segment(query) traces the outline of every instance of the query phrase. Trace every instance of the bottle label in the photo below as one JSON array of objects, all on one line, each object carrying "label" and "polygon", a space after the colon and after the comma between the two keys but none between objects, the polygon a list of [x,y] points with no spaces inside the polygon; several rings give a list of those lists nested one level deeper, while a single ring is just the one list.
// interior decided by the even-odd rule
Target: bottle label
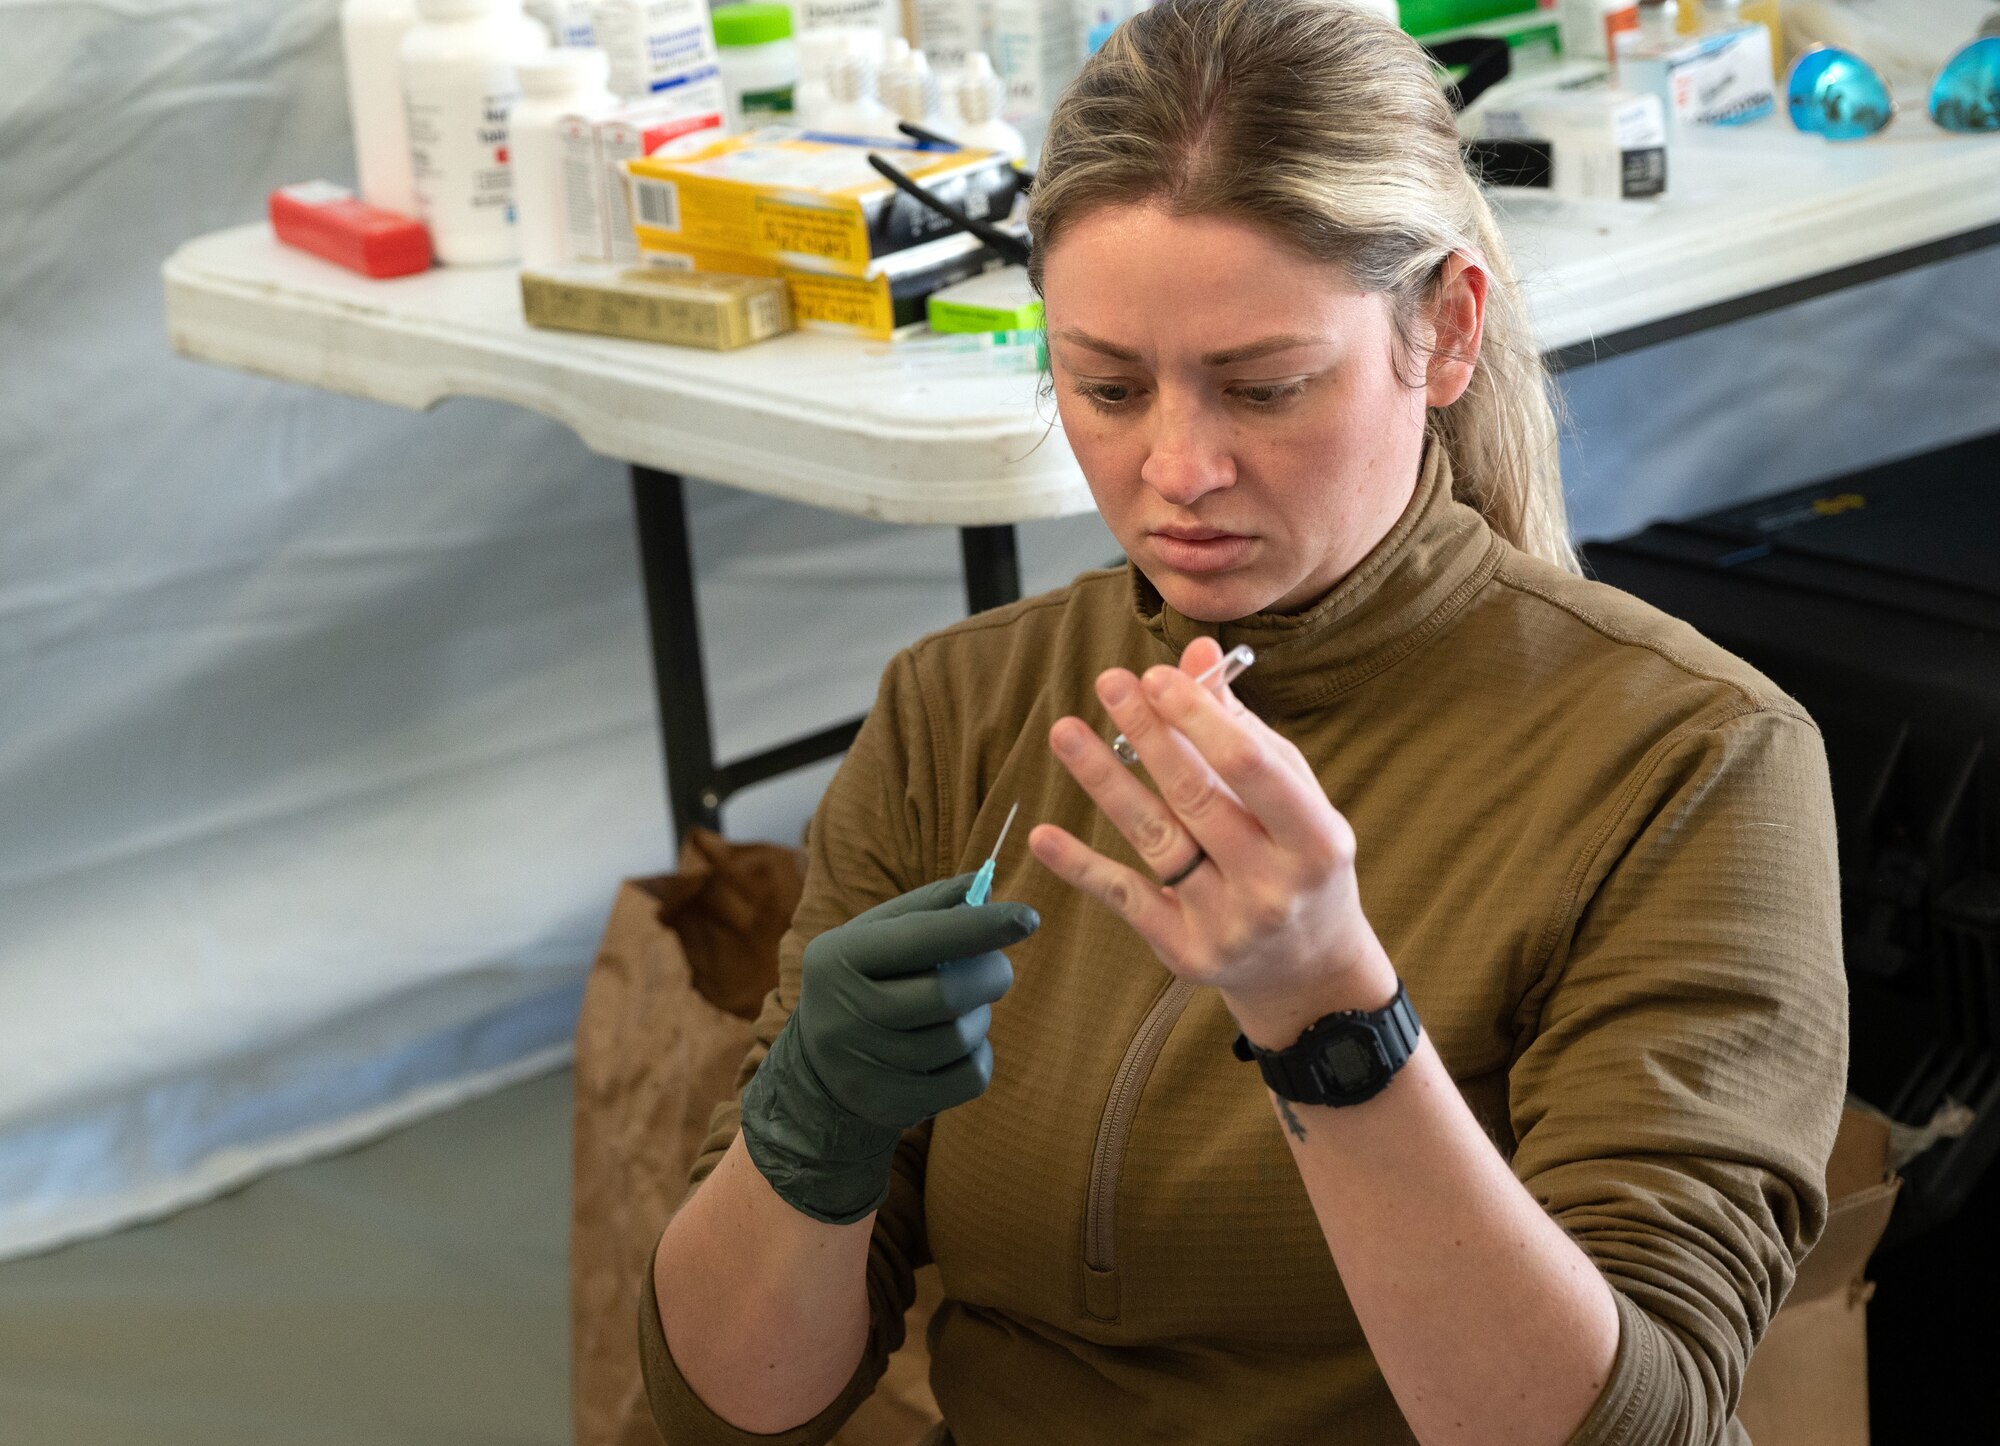
[{"label": "bottle label", "polygon": [[468,216],[493,218],[494,223],[505,225],[513,221],[512,173],[508,163],[508,120],[519,90],[495,88],[473,95],[413,86],[407,98],[408,129],[417,195],[426,222],[448,224]]},{"label": "bottle label", "polygon": [[756,124],[755,118],[788,118],[794,113],[794,86],[787,84],[783,86],[746,90],[741,93],[740,103],[742,114]]}]

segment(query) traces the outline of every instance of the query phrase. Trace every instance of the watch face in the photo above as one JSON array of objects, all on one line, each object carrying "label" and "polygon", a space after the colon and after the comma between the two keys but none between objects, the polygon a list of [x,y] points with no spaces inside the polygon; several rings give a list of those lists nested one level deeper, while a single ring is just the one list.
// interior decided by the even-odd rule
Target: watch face
[{"label": "watch face", "polygon": [[1351,1093],[1376,1084],[1387,1069],[1373,1033],[1356,1025],[1337,1034],[1325,1046],[1321,1056],[1333,1088],[1340,1093]]}]

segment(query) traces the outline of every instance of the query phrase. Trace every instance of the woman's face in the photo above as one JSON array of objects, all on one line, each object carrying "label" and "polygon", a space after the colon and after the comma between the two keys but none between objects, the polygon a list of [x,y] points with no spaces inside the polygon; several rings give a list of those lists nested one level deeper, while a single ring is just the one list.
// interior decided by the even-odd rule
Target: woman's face
[{"label": "woman's face", "polygon": [[1171,605],[1193,620],[1224,621],[1264,610],[1297,611],[1328,591],[1390,530],[1411,499],[1422,455],[1426,408],[1440,392],[1436,384],[1407,387],[1397,375],[1388,300],[1356,289],[1339,267],[1309,258],[1244,222],[1208,217],[1173,217],[1152,204],[1106,206],[1075,222],[1045,256],[1043,276],[1051,365],[1062,424],[1104,519],[1127,553]]}]

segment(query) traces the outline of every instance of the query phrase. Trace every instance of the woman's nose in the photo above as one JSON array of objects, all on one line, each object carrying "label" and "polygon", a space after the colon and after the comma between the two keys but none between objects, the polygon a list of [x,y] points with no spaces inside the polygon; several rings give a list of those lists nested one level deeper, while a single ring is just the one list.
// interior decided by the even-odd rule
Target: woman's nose
[{"label": "woman's nose", "polygon": [[1179,506],[1188,505],[1207,493],[1233,484],[1236,472],[1224,422],[1193,401],[1176,401],[1162,397],[1152,410],[1153,429],[1140,477],[1165,500]]}]

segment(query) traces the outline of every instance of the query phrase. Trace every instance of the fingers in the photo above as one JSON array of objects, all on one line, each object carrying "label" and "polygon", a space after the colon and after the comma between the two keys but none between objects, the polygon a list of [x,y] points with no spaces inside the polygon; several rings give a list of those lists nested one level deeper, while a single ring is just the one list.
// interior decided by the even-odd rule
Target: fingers
[{"label": "fingers", "polygon": [[[1158,712],[1137,679],[1119,667],[1105,671],[1097,680],[1098,694],[1146,766],[1159,791],[1157,798],[1128,774],[1122,779],[1127,789],[1093,788],[1091,779],[1072,764],[1070,770],[1157,873],[1169,875],[1185,863],[1191,852],[1186,844],[1171,837],[1185,831],[1214,859],[1224,874],[1242,875],[1254,862],[1265,843],[1263,831],[1190,740]],[[1147,810],[1163,804],[1170,823],[1150,840],[1134,834],[1133,827],[1156,827]],[[1204,693],[1205,688],[1180,671],[1163,666],[1148,673],[1169,672],[1189,691]],[[1136,804],[1128,791],[1137,787],[1153,804]],[[1088,756],[1078,748],[1079,763]]]},{"label": "fingers", "polygon": [[[1210,776],[1248,811],[1249,818],[1281,849],[1311,868],[1325,868],[1334,839],[1328,820],[1331,809],[1316,780],[1303,776],[1292,766],[1277,736],[1260,724],[1254,728],[1226,712],[1224,705],[1180,670],[1161,666],[1149,669],[1139,687],[1161,730],[1182,740]],[[1201,786],[1184,776],[1179,783],[1163,779],[1162,786],[1171,801],[1177,791],[1198,795]],[[1199,829],[1200,815],[1190,818],[1176,802],[1176,809],[1214,855],[1218,852]],[[1188,767],[1185,756],[1155,747],[1175,770]]]},{"label": "fingers", "polygon": [[1036,857],[1067,883],[1098,899],[1140,933],[1163,958],[1172,957],[1180,923],[1180,910],[1172,892],[1164,890],[1134,870],[1095,851],[1057,825],[1043,824],[1030,831],[1029,846]]},{"label": "fingers", "polygon": [[947,1022],[912,1030],[889,1029],[861,1021],[843,1037],[846,1052],[878,1069],[904,1074],[930,1075],[971,1054],[986,1040],[991,1021],[991,1007],[984,1004]]},{"label": "fingers", "polygon": [[866,914],[815,939],[807,948],[838,947],[844,960],[858,973],[877,979],[923,972],[947,962],[996,951],[1024,940],[1041,925],[1038,912],[1019,901],[1001,901],[976,907],[966,906],[900,914],[884,919]]},{"label": "fingers", "polygon": [[1050,745],[1066,768],[1156,876],[1169,876],[1184,866],[1194,847],[1188,832],[1165,801],[1126,767],[1097,733],[1079,719],[1068,717],[1058,720],[1050,730]]},{"label": "fingers", "polygon": [[878,904],[856,916],[849,924],[885,920],[909,914],[945,909],[962,902],[975,875],[971,872],[936,881]]},{"label": "fingers", "polygon": [[[1252,731],[1268,739],[1288,764],[1315,788],[1319,787],[1317,776],[1300,750],[1246,707],[1229,684],[1216,677],[1201,685],[1216,698],[1224,715],[1241,723]],[[1196,637],[1183,652],[1179,661],[1180,671],[1197,678],[1222,660],[1223,650],[1217,640],[1206,636]]]},{"label": "fingers", "polygon": [[853,1010],[872,1022],[892,1029],[913,1030],[948,1023],[975,1009],[998,1001],[1010,989],[1015,975],[1007,956],[997,951],[943,964],[926,972],[875,980],[857,974],[852,981]]},{"label": "fingers", "polygon": [[970,1054],[931,1074],[928,1078],[930,1091],[944,1099],[938,1109],[950,1108],[968,1101],[983,1093],[993,1077],[994,1059],[991,1044],[983,1039]]}]

